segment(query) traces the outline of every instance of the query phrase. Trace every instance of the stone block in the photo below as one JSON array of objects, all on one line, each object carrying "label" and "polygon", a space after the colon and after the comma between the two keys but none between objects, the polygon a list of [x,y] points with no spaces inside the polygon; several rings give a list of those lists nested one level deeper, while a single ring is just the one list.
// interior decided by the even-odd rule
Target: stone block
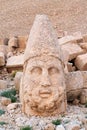
[{"label": "stone block", "polygon": [[78,45],[73,43],[68,43],[61,46],[62,51],[67,51],[69,56],[68,58],[68,62],[69,61],[76,58],[78,55],[85,53],[83,49]]},{"label": "stone block", "polygon": [[0,80],[0,89],[6,89],[8,84],[7,81],[3,80]]},{"label": "stone block", "polygon": [[67,95],[67,99],[68,101],[72,101],[76,99],[77,97],[81,95],[81,90],[83,87],[83,77],[81,72],[79,71],[75,71],[77,72],[71,72],[67,73],[65,77],[66,77],[66,87]]},{"label": "stone block", "polygon": [[83,89],[81,95],[80,100],[81,104],[83,104],[87,103],[87,89]]},{"label": "stone block", "polygon": [[21,55],[15,56],[13,56],[7,59],[7,62],[6,67],[9,73],[10,72],[13,70],[23,70],[24,59],[24,55],[22,53]]},{"label": "stone block", "polygon": [[18,36],[18,44],[19,46],[18,50],[24,50],[26,47],[27,42],[28,38],[28,36]]},{"label": "stone block", "polygon": [[18,92],[20,89],[20,84],[21,78],[23,74],[23,72],[17,72],[15,77],[14,80],[15,88]]},{"label": "stone block", "polygon": [[5,57],[3,52],[0,52],[0,67],[5,65]]},{"label": "stone block", "polygon": [[81,73],[83,77],[83,89],[87,89],[87,71],[81,71]]},{"label": "stone block", "polygon": [[82,37],[81,33],[75,33],[72,35],[67,35],[63,37],[58,40],[60,45],[62,45],[70,42],[74,43],[78,43],[83,41],[83,37]]},{"label": "stone block", "polygon": [[9,105],[11,103],[11,99],[10,98],[2,97],[1,100],[1,104],[5,106]]},{"label": "stone block", "polygon": [[75,61],[75,65],[79,70],[83,71],[87,70],[87,53],[82,55],[77,56],[77,57]]},{"label": "stone block", "polygon": [[4,53],[5,57],[7,55],[8,51],[8,46],[4,45],[0,45],[0,52]]}]

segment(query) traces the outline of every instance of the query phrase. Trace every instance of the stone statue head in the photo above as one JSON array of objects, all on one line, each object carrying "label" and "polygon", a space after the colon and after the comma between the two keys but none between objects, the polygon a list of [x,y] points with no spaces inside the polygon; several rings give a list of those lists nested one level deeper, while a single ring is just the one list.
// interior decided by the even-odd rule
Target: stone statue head
[{"label": "stone statue head", "polygon": [[45,15],[37,15],[34,23],[30,33],[27,45],[25,52],[24,63],[24,69],[23,76],[21,84],[20,93],[20,99],[22,103],[22,111],[28,115],[33,115],[48,116],[58,114],[65,112],[66,108],[66,89],[63,69],[63,65],[61,51],[60,47],[58,43],[57,36],[47,16]]}]

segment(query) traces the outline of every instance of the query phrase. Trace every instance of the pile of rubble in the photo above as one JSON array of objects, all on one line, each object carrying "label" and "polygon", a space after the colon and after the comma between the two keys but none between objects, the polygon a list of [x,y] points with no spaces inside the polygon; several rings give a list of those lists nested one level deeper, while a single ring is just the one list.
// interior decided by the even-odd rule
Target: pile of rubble
[{"label": "pile of rubble", "polygon": [[[0,101],[0,108],[6,110],[6,113],[0,117],[0,121],[5,120],[6,117],[6,122],[9,121],[9,123],[12,123],[12,125],[6,124],[8,125],[4,125],[4,127],[0,126],[0,130],[19,130],[21,126],[26,125],[24,124],[33,126],[33,129],[36,130],[55,130],[53,129],[60,130],[87,130],[87,112],[86,108],[83,108],[82,108],[83,106],[77,108],[77,105],[74,109],[74,106],[68,106],[67,111],[67,113],[65,117],[61,117],[62,123],[61,125],[56,126],[51,123],[51,121],[60,117],[52,117],[54,118],[48,117],[49,118],[30,117],[28,118],[21,114],[20,103],[11,103],[11,101],[5,98],[1,98]],[[66,76],[67,92],[71,90],[72,86],[75,86],[75,92],[76,90],[78,85],[76,84],[78,83],[81,85],[80,86],[86,85],[86,75],[85,74],[87,70],[87,44],[87,35],[82,35],[81,33],[77,32],[71,35],[67,35],[66,32],[58,31],[58,40],[62,50],[64,61]],[[28,36],[14,36],[16,37],[1,39],[0,42],[0,92],[6,89],[12,88],[16,87],[14,88],[19,91],[21,77],[23,73],[18,71],[23,71],[24,57],[24,51],[26,47]],[[16,70],[17,72],[15,78],[12,79],[11,74]],[[75,99],[73,103],[73,104],[78,105],[79,103],[79,101]],[[84,103],[83,96],[82,98],[82,103]],[[84,84],[83,81],[83,77],[85,77]],[[18,97],[18,102],[19,100],[19,95],[17,95]],[[69,96],[68,100],[70,98],[70,94]],[[71,73],[75,71],[75,73]],[[70,81],[72,82],[68,82],[68,80]],[[83,109],[84,109],[84,113],[83,110]],[[80,114],[78,113],[81,112]],[[76,80],[75,78],[76,76]],[[81,78],[82,76],[82,80]],[[74,110],[75,108],[75,112]],[[82,118],[81,116],[82,114]],[[65,124],[64,122],[65,120]]]}]

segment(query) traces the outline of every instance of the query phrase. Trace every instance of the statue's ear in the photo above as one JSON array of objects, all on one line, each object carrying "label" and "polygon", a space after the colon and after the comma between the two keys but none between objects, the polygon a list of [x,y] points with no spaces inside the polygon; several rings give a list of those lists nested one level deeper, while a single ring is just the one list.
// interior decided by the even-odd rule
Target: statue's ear
[{"label": "statue's ear", "polygon": [[69,55],[68,51],[64,50],[62,50],[62,60],[64,67],[64,72],[67,73],[68,72],[67,65],[69,57]]}]

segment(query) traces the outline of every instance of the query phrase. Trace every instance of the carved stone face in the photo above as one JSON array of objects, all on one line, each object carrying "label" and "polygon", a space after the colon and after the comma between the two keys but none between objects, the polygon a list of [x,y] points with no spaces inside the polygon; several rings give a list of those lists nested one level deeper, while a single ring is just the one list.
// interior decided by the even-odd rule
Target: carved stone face
[{"label": "carved stone face", "polygon": [[[65,103],[64,105],[65,97],[65,86],[63,70],[60,60],[52,56],[48,56],[44,55],[46,56],[36,57],[35,57],[29,60],[26,66],[24,74],[23,83],[23,96],[24,112],[31,115],[31,113],[34,113],[34,115],[38,115],[38,112],[41,115],[46,115],[48,113],[49,113],[48,115],[51,115],[51,113],[56,113],[56,110],[58,113],[62,113],[60,112],[65,110]],[[64,108],[61,108],[61,106],[64,107]],[[64,110],[60,110],[63,109],[64,109]]]}]

